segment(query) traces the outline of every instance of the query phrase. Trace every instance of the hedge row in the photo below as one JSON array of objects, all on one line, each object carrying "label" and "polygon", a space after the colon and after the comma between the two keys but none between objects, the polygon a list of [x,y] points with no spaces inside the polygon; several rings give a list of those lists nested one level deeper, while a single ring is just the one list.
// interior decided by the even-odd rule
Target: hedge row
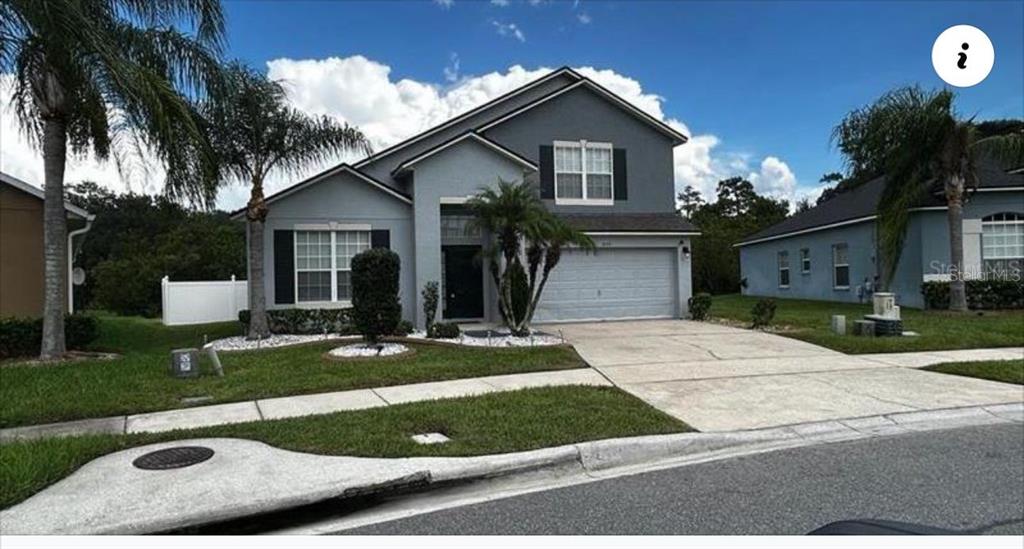
[{"label": "hedge row", "polygon": [[[1004,280],[967,280],[966,285],[967,300],[969,309],[982,309],[986,310],[1005,309],[1017,309],[1024,308],[1024,281]],[[926,308],[931,309],[948,309],[950,300],[949,293],[949,282],[935,281],[922,283],[922,292]]]},{"label": "hedge row", "polygon": [[[0,319],[0,359],[38,355],[41,347],[42,337],[42,319],[8,317]],[[64,317],[66,348],[74,350],[79,350],[91,343],[98,337],[98,329],[97,322],[94,317],[82,314],[71,314]]]},{"label": "hedge row", "polygon": [[[326,333],[351,335],[355,333],[351,318],[351,309],[276,309],[267,311],[269,327],[272,334],[320,334]],[[250,317],[250,310],[240,310],[238,316],[243,333],[248,333],[248,328]]]}]

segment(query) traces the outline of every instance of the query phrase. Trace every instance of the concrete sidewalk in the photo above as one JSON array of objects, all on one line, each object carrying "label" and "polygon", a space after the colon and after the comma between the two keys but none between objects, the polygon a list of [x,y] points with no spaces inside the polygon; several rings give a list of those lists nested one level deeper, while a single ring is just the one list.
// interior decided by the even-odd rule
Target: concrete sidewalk
[{"label": "concrete sidewalk", "polygon": [[582,368],[483,377],[294,396],[203,406],[124,416],[119,416],[12,428],[0,430],[0,443],[12,440],[87,434],[118,434],[158,432],[264,420],[272,420],[388,406],[398,404],[447,398],[471,396],[529,388],[572,385],[593,386],[612,386],[610,382],[594,369]]},{"label": "concrete sidewalk", "polygon": [[[329,499],[376,493],[393,493],[397,489],[420,491],[475,484],[482,486],[490,498],[508,496],[524,490],[543,489],[682,465],[785,449],[904,434],[912,432],[984,425],[1023,425],[1024,405],[1013,404],[881,416],[804,424],[732,433],[690,433],[601,440],[517,453],[476,457],[387,459],[316,455],[282,450],[259,442],[236,439],[197,439],[160,443],[117,452],[93,460],[66,478],[0,514],[4,535],[129,534],[155,533],[288,509]],[[133,460],[154,450],[195,444],[215,451],[208,461],[182,468],[153,471],[132,467]],[[432,510],[412,503],[411,513]],[[506,482],[504,486],[487,488],[487,482]],[[533,489],[528,483],[540,480]]]},{"label": "concrete sidewalk", "polygon": [[944,362],[1014,359],[1024,358],[1024,347],[863,355],[848,355],[806,342],[773,334],[710,323],[679,320],[562,324],[559,328],[584,359],[619,387],[701,431],[730,431],[863,416],[967,406],[980,406],[1024,401],[1024,386],[923,371],[917,368]]}]

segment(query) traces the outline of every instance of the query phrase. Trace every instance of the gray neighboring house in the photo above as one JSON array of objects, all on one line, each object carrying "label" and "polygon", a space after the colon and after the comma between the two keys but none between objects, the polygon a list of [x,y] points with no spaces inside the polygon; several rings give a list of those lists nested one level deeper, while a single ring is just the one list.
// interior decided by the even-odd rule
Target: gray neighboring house
[{"label": "gray neighboring house", "polygon": [[[868,303],[880,273],[876,260],[877,207],[884,185],[884,178],[878,178],[750,236],[735,245],[740,248],[741,277],[747,281],[742,293],[750,295]],[[1024,174],[1021,169],[1006,171],[989,161],[979,166],[979,187],[970,195],[963,212],[964,252],[964,272],[968,278],[997,275],[1019,277],[1024,260]],[[944,197],[939,189],[913,206],[904,248],[891,290],[896,294],[898,304],[916,308],[924,308],[921,286],[927,280],[949,280],[949,231]]]},{"label": "gray neighboring house", "polygon": [[[265,263],[268,308],[341,307],[350,305],[350,258],[369,247],[388,247],[401,258],[400,294],[404,318],[423,327],[421,289],[430,281],[438,281],[443,290],[440,314],[444,319],[498,321],[496,290],[488,274],[488,263],[478,258],[486,236],[467,232],[466,199],[501,180],[535,184],[546,207],[592,237],[599,249],[589,253],[569,249],[551,276],[534,320],[553,321],[683,317],[691,293],[690,238],[699,231],[676,213],[672,150],[688,138],[569,68],[563,68],[352,165],[342,164],[270,196]],[[234,216],[244,220],[244,209]]]}]

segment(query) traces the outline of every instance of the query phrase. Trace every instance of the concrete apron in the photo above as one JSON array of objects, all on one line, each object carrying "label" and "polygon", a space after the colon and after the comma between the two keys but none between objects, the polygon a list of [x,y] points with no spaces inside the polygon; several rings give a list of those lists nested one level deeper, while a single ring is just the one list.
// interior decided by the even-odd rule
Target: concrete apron
[{"label": "concrete apron", "polygon": [[[406,490],[421,491],[452,487],[454,482],[505,483],[484,497],[492,499],[536,490],[687,464],[788,448],[902,434],[909,432],[981,425],[1024,423],[1024,403],[894,414],[728,433],[696,433],[604,440],[511,454],[462,458],[418,458],[384,459],[313,455],[283,450],[258,442],[236,439],[197,439],[155,444],[122,451],[93,460],[65,479],[0,514],[4,534],[137,534],[161,532],[274,512],[336,498]],[[210,460],[185,468],[159,471],[139,470],[130,465],[135,458],[157,449],[184,445],[204,445],[216,451]],[[356,515],[323,526],[324,531],[388,520],[387,514]],[[436,510],[435,506],[412,504],[394,511],[402,516]],[[443,502],[447,507],[466,503],[451,497]],[[317,533],[315,529],[297,533]]]},{"label": "concrete apron", "polygon": [[1023,401],[1024,386],[916,370],[917,366],[960,360],[1012,359],[1024,356],[1021,348],[920,353],[881,355],[848,355],[805,342],[773,334],[708,323],[676,320],[566,324],[557,327],[585,360],[618,387],[703,432],[722,432],[871,415]]}]

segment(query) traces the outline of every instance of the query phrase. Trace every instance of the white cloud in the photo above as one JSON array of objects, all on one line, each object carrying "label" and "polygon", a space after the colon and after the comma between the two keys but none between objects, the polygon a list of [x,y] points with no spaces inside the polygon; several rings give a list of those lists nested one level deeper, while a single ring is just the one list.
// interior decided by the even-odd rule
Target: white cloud
[{"label": "white cloud", "polygon": [[[269,78],[283,81],[294,107],[311,114],[327,115],[359,127],[378,151],[545,75],[552,69],[544,67],[530,69],[515,65],[503,70],[474,76],[461,75],[448,85],[393,77],[389,66],[362,56],[300,60],[277,59],[267,63]],[[609,69],[578,67],[577,71],[594,80],[649,114],[689,136],[690,141],[674,150],[674,173],[677,190],[691,184],[709,198],[714,198],[717,181],[733,176],[747,176],[759,191],[794,202],[804,196],[815,197],[821,189],[801,189],[790,167],[777,155],[761,157],[721,150],[725,145],[719,136],[691,131],[682,121],[666,117],[663,108],[665,98],[645,90],[639,81]],[[0,133],[1,150],[0,169],[37,184],[43,180],[41,156],[18,135],[13,114],[4,108]],[[91,178],[118,191],[126,188],[112,163],[102,165],[87,159],[69,163],[67,181]],[[267,192],[273,192],[341,161],[356,161],[355,156],[340,156],[322,164],[310,166],[301,177],[273,174],[267,182]],[[238,185],[222,190],[217,203],[221,208],[232,209],[243,206],[248,196],[248,186]],[[136,191],[159,192],[162,174],[130,185]],[[3,105],[9,105],[9,95],[2,95]]]},{"label": "white cloud", "polygon": [[490,4],[494,6],[501,7],[506,7],[510,4],[509,0],[490,0]]},{"label": "white cloud", "polygon": [[577,15],[577,19],[581,24],[586,25],[590,24],[592,21],[592,17],[584,12]]},{"label": "white cloud", "polygon": [[458,80],[460,75],[460,59],[457,53],[450,53],[449,63],[443,70],[444,77],[447,82],[454,82]]},{"label": "white cloud", "polygon": [[506,23],[495,20],[490,21],[499,35],[507,37],[512,37],[521,42],[525,42],[526,40],[525,35],[519,27],[514,23]]},{"label": "white cloud", "polygon": [[434,4],[439,6],[446,10],[447,10],[454,6],[455,0],[433,0]]}]

